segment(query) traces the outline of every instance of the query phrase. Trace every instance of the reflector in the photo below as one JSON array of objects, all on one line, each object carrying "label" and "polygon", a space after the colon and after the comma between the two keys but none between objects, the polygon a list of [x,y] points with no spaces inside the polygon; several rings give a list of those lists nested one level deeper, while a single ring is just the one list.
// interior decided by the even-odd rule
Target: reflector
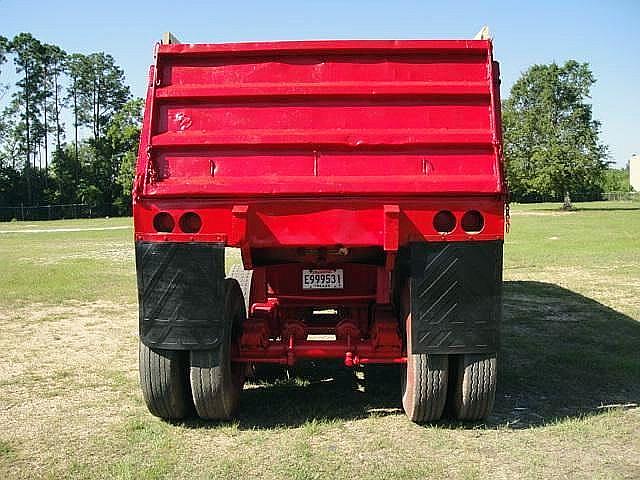
[{"label": "reflector", "polygon": [[169,213],[165,212],[160,213],[156,214],[153,220],[153,224],[154,228],[157,232],[172,232],[174,228],[175,224],[173,217]]},{"label": "reflector", "polygon": [[444,210],[437,213],[434,218],[433,223],[434,228],[437,232],[442,233],[449,233],[453,231],[456,224],[456,220],[454,215],[450,211]]},{"label": "reflector", "polygon": [[464,231],[468,233],[479,233],[483,229],[484,225],[484,219],[481,213],[475,210],[471,210],[466,212],[463,216],[461,221],[461,225]]},{"label": "reflector", "polygon": [[180,229],[185,233],[197,233],[200,229],[202,225],[202,221],[199,215],[193,212],[187,212],[181,216],[180,221]]}]

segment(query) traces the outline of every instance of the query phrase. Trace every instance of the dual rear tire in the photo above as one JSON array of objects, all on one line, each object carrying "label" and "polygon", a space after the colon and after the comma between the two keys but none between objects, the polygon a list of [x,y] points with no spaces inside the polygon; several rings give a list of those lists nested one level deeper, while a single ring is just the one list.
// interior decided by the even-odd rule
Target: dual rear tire
[{"label": "dual rear tire", "polygon": [[496,354],[450,355],[409,354],[402,376],[402,403],[407,416],[413,421],[419,423],[433,422],[439,420],[445,413],[455,420],[468,421],[478,421],[487,418],[492,410],[495,397],[497,366]]},{"label": "dual rear tire", "polygon": [[139,347],[139,361],[140,381],[145,402],[150,412],[154,415],[167,420],[178,420],[189,416],[195,411],[202,419],[217,420],[227,420],[233,417],[237,409],[245,378],[245,364],[232,362],[232,351],[241,332],[242,324],[246,318],[246,310],[241,288],[236,280],[227,277],[225,281],[224,319],[225,323],[220,344],[209,350],[177,351],[151,348],[140,342]]},{"label": "dual rear tire", "polygon": [[416,423],[434,422],[441,419],[444,414],[456,420],[467,421],[477,421],[485,419],[491,412],[494,404],[497,374],[497,358],[495,353],[487,354],[462,354],[458,355],[436,354],[412,354],[411,316],[408,283],[401,298],[405,321],[407,361],[401,373],[402,404],[407,416]]}]

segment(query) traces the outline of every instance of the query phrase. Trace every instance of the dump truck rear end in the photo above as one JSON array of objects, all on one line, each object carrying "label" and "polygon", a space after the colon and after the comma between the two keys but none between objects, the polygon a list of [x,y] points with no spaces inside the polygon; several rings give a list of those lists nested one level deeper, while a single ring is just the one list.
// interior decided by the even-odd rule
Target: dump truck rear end
[{"label": "dump truck rear end", "polygon": [[[493,60],[491,40],[316,41],[220,44],[159,44],[150,70],[145,114],[134,188],[135,241],[140,313],[140,375],[145,401],[153,415],[178,420],[194,410],[204,419],[230,419],[237,411],[246,374],[259,364],[293,365],[300,360],[340,359],[346,368],[374,364],[399,364],[402,405],[412,421],[437,421],[446,409],[457,420],[478,420],[490,414],[495,394],[501,308],[502,259],[506,192],[502,154],[498,64]],[[239,249],[242,263],[225,272],[226,248]]]}]

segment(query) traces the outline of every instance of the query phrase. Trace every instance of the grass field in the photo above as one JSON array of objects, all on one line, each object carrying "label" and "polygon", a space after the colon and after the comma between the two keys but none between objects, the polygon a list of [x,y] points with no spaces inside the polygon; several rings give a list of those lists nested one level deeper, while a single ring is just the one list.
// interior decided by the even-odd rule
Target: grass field
[{"label": "grass field", "polygon": [[[640,478],[640,204],[605,202],[578,205],[578,211],[565,213],[552,204],[513,206],[512,227],[505,246],[505,303],[499,384],[494,414],[485,423],[468,425],[447,423],[418,427],[407,420],[400,408],[398,372],[392,368],[351,371],[334,364],[305,365],[290,377],[245,386],[240,415],[235,423],[219,424],[197,421],[169,425],[149,415],[144,405],[137,379],[137,304],[130,218],[0,224],[0,479],[25,478],[339,478],[378,479],[447,478]],[[82,229],[122,227],[108,230]]]}]

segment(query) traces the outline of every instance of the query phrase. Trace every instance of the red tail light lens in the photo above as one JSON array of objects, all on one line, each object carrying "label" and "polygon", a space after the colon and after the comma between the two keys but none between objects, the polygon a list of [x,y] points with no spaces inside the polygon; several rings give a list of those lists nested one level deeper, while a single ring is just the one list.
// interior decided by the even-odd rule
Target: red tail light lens
[{"label": "red tail light lens", "polygon": [[186,212],[180,219],[180,229],[185,233],[197,233],[201,229],[202,223],[201,219],[199,215],[193,212]]},{"label": "red tail light lens", "polygon": [[172,232],[175,226],[175,222],[173,218],[169,213],[165,212],[160,213],[156,214],[153,220],[153,224],[154,228],[157,232],[166,232],[164,233]]},{"label": "red tail light lens", "polygon": [[471,210],[464,214],[461,221],[461,225],[464,231],[468,233],[479,233],[483,229],[484,225],[484,220],[483,215],[479,212],[475,210]]},{"label": "red tail light lens", "polygon": [[434,228],[437,232],[442,233],[449,233],[453,231],[456,224],[456,220],[454,215],[450,211],[444,210],[437,213],[434,218],[433,223]]}]

